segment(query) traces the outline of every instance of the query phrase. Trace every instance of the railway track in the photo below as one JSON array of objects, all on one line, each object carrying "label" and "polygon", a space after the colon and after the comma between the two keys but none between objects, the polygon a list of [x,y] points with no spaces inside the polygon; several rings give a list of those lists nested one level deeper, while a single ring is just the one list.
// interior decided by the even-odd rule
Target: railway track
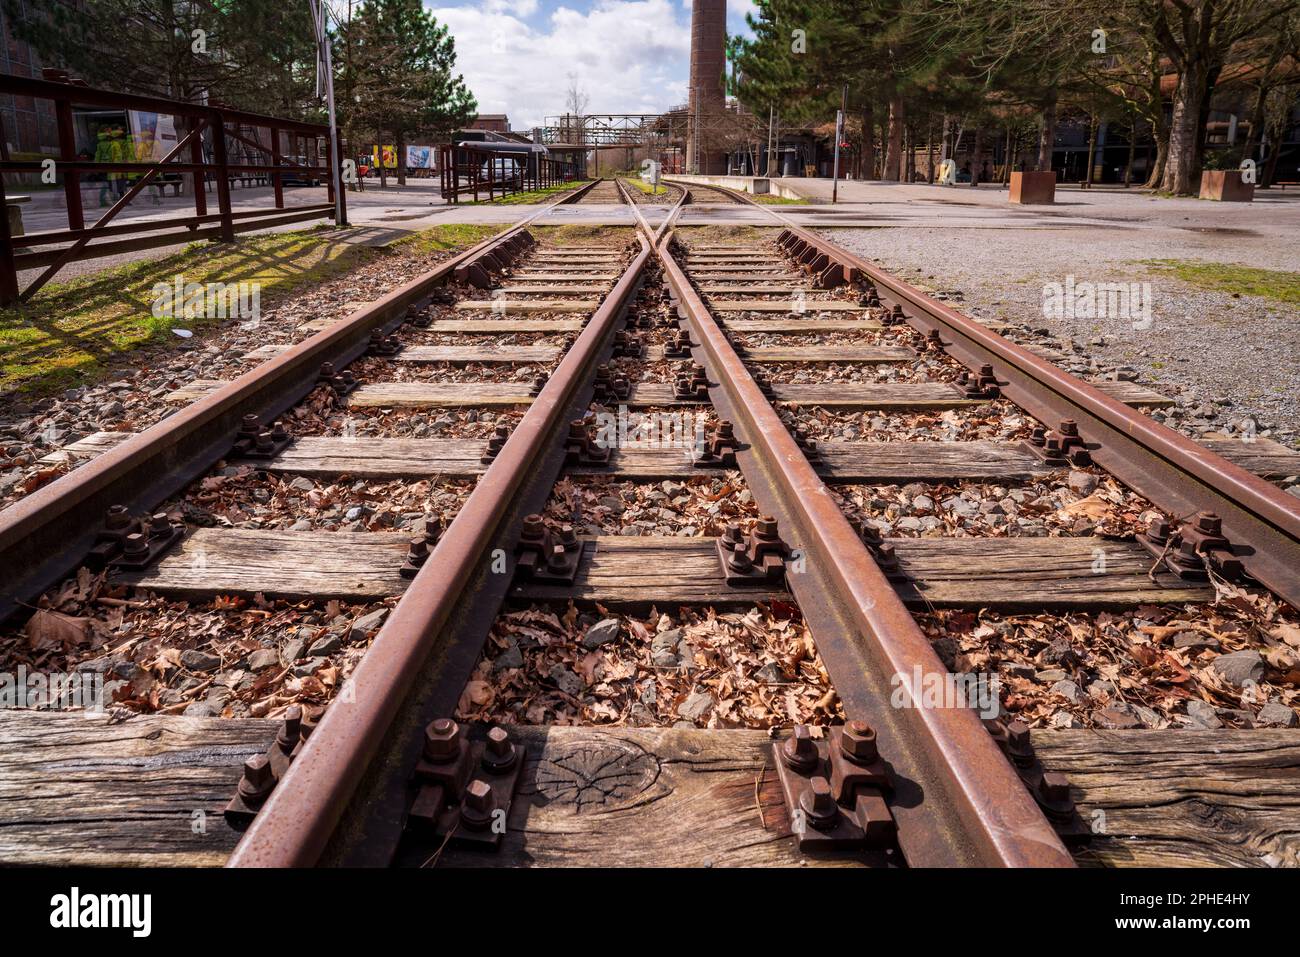
[{"label": "railway track", "polygon": [[580,199],[576,200],[576,204],[610,204],[617,205],[624,202],[624,198],[617,184],[616,180],[602,177],[594,181],[591,187]]},{"label": "railway track", "polygon": [[[94,459],[0,515],[0,550],[13,604],[50,594],[90,549],[108,566],[107,608],[193,625],[174,604],[265,616],[252,648],[231,640],[217,657],[274,657],[278,680],[317,681],[322,710],[257,690],[284,727],[266,754],[250,758],[228,814],[245,831],[229,862],[235,865],[795,862],[801,850],[824,864],[1069,866],[1067,846],[1086,837],[1064,781],[1037,762],[1025,726],[966,708],[899,705],[900,680],[962,672],[938,648],[947,610],[1042,609],[1073,612],[1212,602],[1217,581],[1250,573],[1294,603],[1297,510],[1266,478],[1296,472],[1294,452],[1269,445],[1195,449],[1132,410],[1161,400],[1130,383],[1082,383],[774,213],[769,240],[738,242],[673,227],[685,202],[747,203],[728,189],[689,187],[660,228],[608,228],[574,242],[520,223],[374,305],[283,350],[139,436],[91,436],[80,451]],[[1115,515],[1083,517],[1044,536],[1011,536],[1015,503],[1066,493],[1071,481],[1109,490],[1112,475],[1134,491]],[[661,802],[664,775],[712,764],[746,769],[698,794],[679,776],[673,801]],[[927,516],[975,513],[960,535],[925,536]],[[577,201],[633,202],[615,181],[599,181]],[[134,533],[121,517],[97,523],[113,505],[152,518]],[[909,489],[904,515],[880,500],[884,488]],[[292,619],[298,655],[284,662],[282,629]],[[203,660],[177,663],[201,684]],[[990,487],[1001,511],[982,511]]]}]

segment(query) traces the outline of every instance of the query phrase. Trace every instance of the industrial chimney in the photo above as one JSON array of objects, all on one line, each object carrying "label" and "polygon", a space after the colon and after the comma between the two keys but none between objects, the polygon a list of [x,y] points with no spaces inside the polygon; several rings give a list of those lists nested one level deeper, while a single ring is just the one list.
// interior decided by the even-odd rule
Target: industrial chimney
[{"label": "industrial chimney", "polygon": [[725,53],[726,31],[726,0],[693,0],[689,100],[690,123],[688,129],[686,166],[688,171],[707,174],[726,173],[725,154],[710,142],[709,131],[716,130],[725,106],[724,74],[726,67]]}]

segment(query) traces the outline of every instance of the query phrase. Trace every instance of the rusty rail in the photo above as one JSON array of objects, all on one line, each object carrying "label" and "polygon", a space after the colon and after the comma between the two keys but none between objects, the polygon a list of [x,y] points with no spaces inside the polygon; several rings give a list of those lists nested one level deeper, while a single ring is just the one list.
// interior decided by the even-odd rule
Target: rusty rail
[{"label": "rusty rail", "polygon": [[1244,569],[1278,596],[1300,609],[1300,500],[1166,426],[1111,397],[854,254],[737,191],[710,186],[763,210],[789,232],[847,271],[876,285],[882,304],[900,307],[907,323],[924,334],[939,333],[944,350],[975,373],[990,364],[1002,395],[1048,426],[1072,419],[1089,448],[1093,461],[1167,513],[1183,519],[1205,511],[1220,516],[1224,536],[1231,542]]},{"label": "rusty rail", "polygon": [[444,262],[418,278],[244,374],[0,512],[0,622],[72,571],[91,545],[107,508],[120,503],[144,512],[181,489],[227,452],[245,414],[257,414],[267,422],[299,401],[316,386],[320,365],[327,361],[340,368],[365,352],[371,331],[389,325],[455,273],[457,267],[521,230],[557,203],[552,203]]},{"label": "rusty rail", "polygon": [[664,230],[654,246],[669,284],[699,343],[693,351],[720,387],[709,394],[721,417],[730,419],[749,448],[736,454],[756,498],[766,512],[787,516],[793,523],[792,540],[800,543],[813,572],[786,576],[811,628],[849,719],[869,719],[905,787],[920,802],[894,804],[900,846],[909,863],[916,866],[1073,866],[1068,853],[976,715],[971,709],[896,708],[891,703],[890,675],[945,675],[946,671],[929,642],[827,490],[671,254],[672,231]]},{"label": "rusty rail", "polygon": [[475,575],[481,572],[500,525],[532,469],[547,450],[555,447],[578,389],[589,379],[640,279],[652,249],[640,236],[641,250],[586,325],[474,489],[364,657],[232,854],[228,867],[287,867],[316,864],[347,805],[396,717],[424,661],[438,652],[440,635]]}]

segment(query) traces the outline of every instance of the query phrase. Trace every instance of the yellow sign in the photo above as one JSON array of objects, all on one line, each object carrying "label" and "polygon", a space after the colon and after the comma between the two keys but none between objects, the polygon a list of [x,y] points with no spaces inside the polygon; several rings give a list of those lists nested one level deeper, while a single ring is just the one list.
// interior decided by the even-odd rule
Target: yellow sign
[{"label": "yellow sign", "polygon": [[382,148],[382,167],[386,169],[397,169],[397,157],[395,145],[385,145],[383,146],[372,146],[372,161],[377,169],[380,165],[380,151]]}]

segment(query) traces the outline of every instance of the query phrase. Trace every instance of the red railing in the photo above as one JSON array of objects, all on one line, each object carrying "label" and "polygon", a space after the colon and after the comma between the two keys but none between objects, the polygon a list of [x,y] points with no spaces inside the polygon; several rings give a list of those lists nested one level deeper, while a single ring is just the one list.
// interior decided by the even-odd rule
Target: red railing
[{"label": "red railing", "polygon": [[[40,161],[0,161],[0,206],[7,206],[4,174],[48,174],[51,167],[63,184],[68,228],[11,237],[8,216],[0,214],[0,306],[28,300],[69,262],[206,239],[231,242],[237,232],[311,219],[334,218],[336,196],[342,199],[341,142],[331,142],[327,126],[239,111],[219,103],[197,104],[157,97],[127,94],[92,88],[62,72],[46,70],[44,80],[0,73],[0,93],[53,101],[57,122],[59,155]],[[144,112],[173,117],[178,141],[161,158],[142,162],[99,162],[78,155],[75,133],[75,107]],[[178,185],[187,179],[193,195],[195,214],[108,225],[146,186]],[[81,188],[85,176],[120,174],[129,187],[93,225],[86,227]],[[330,202],[285,208],[282,180],[289,174],[326,183]],[[231,188],[233,180],[254,181],[269,180],[274,192],[274,206],[232,211]],[[18,274],[24,270],[44,269],[24,290],[19,288]],[[217,211],[209,214],[206,194],[209,181],[216,189]],[[288,139],[289,156],[303,156],[304,163],[285,158],[281,140]],[[105,242],[91,241],[136,233],[150,234]],[[316,165],[323,141],[325,164]],[[231,151],[243,154],[232,163]]]},{"label": "red railing", "polygon": [[544,188],[576,179],[576,168],[574,164],[546,158],[543,152],[508,152],[469,146],[442,145],[438,148],[442,198],[457,204],[461,195],[470,194],[476,202],[484,192],[489,200],[514,193]]}]

